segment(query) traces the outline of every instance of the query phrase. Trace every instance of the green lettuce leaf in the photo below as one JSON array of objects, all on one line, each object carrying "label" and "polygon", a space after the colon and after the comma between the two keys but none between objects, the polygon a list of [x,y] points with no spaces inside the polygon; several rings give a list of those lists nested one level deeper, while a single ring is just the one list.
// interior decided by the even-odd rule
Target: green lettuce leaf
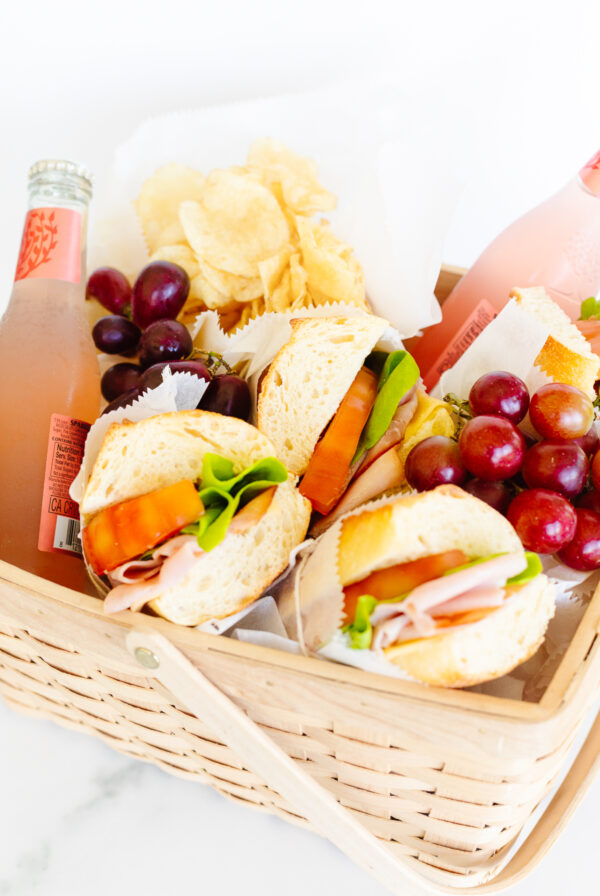
[{"label": "green lettuce leaf", "polygon": [[525,555],[527,562],[526,568],[520,573],[508,579],[506,584],[511,585],[524,584],[534,579],[537,575],[541,573],[543,569],[541,561],[538,555],[534,552],[526,551]]},{"label": "green lettuce leaf", "polygon": [[392,352],[387,355],[380,374],[377,397],[365,426],[362,432],[354,459],[358,459],[363,453],[373,447],[385,433],[389,426],[399,403],[406,394],[418,381],[420,374],[419,368],[413,358],[406,350]]},{"label": "green lettuce leaf", "polygon": [[[378,601],[372,595],[361,595],[357,602],[354,622],[344,627],[341,631],[349,633],[350,639],[350,646],[354,649],[368,649],[371,645],[373,632],[370,617],[376,607],[381,604],[398,603],[407,598],[411,591],[394,598]],[[505,585],[522,585],[532,580],[542,572],[542,564],[538,554],[529,551],[525,551],[527,566],[522,572],[508,579]],[[444,577],[503,555],[499,553],[475,559],[443,573]]]},{"label": "green lettuce leaf", "polygon": [[271,457],[262,459],[235,476],[232,461],[215,454],[208,453],[204,457],[199,492],[205,510],[198,521],[182,529],[183,533],[196,535],[200,548],[209,552],[223,540],[235,513],[251,500],[267,488],[285,481],[287,477],[287,472],[282,464],[275,458]]},{"label": "green lettuce leaf", "polygon": [[348,633],[350,638],[350,646],[354,649],[368,649],[371,645],[373,632],[370,617],[378,602],[372,595],[361,595],[357,601],[355,616],[353,623],[344,627],[342,631]]},{"label": "green lettuce leaf", "polygon": [[[533,552],[525,551],[525,556],[527,563],[526,568],[520,573],[507,580],[506,585],[524,584],[530,581],[542,572],[542,565],[538,555]],[[443,573],[444,577],[461,571],[503,555],[505,552],[488,555],[475,559],[452,569],[448,570]]]},{"label": "green lettuce leaf", "polygon": [[581,303],[580,316],[580,320],[596,319],[600,318],[600,299],[592,296],[586,299]]}]

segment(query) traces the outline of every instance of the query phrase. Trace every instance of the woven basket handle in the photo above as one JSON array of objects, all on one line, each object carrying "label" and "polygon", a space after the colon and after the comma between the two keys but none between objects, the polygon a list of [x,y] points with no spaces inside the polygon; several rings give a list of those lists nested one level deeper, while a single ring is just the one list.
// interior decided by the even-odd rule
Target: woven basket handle
[{"label": "woven basket handle", "polygon": [[421,869],[423,865],[412,858],[397,855],[369,831],[325,789],[292,759],[244,712],[213,684],[165,637],[154,632],[134,630],[127,636],[127,647],[134,657],[185,707],[210,727],[247,767],[281,795],[298,814],[306,818],[314,828],[391,892],[400,895],[406,893],[406,878],[437,893],[452,894],[493,893],[517,883],[542,859],[565,826],[584,794],[600,764],[600,712],[565,779],[533,830],[503,870],[491,881],[485,883],[485,877],[475,873],[457,887],[442,884]]}]

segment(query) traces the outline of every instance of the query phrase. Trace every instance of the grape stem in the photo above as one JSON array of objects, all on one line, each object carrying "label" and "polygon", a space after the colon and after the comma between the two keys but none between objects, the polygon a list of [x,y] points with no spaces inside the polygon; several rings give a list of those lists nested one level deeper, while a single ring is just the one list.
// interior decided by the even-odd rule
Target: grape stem
[{"label": "grape stem", "polygon": [[221,367],[225,368],[226,373],[230,374],[234,371],[231,366],[224,360],[223,356],[216,352],[201,350],[193,347],[192,351],[186,360],[190,360],[200,358],[205,362],[209,371],[213,376],[217,374]]},{"label": "grape stem", "polygon": [[450,406],[453,415],[455,419],[456,425],[455,433],[452,438],[457,441],[464,426],[473,416],[468,400],[461,399],[453,393],[449,393],[444,396],[443,401]]}]

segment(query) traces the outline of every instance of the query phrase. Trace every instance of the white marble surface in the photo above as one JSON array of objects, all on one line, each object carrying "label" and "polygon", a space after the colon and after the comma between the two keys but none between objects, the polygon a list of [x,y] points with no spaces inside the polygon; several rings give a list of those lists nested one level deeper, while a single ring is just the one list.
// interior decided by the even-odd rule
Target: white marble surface
[{"label": "white marble surface", "polygon": [[[464,192],[446,243],[446,260],[467,266],[500,228],[561,185],[600,145],[597,110],[600,61],[597,45],[600,10],[588,2],[436,2],[304,0],[299,7],[276,0],[238,0],[225,4],[179,0],[142,6],[109,0],[98,6],[59,0],[52,4],[14,4],[4,13],[0,59],[0,97],[2,102],[0,253],[0,292],[8,299],[25,203],[24,182],[27,165],[37,158],[61,154],[87,161],[98,173],[97,190],[101,190],[112,148],[149,114],[195,105],[302,88],[381,67],[394,69],[404,78],[407,95],[417,101],[426,90],[441,92],[454,111],[455,127],[440,135],[440,153],[447,141],[459,141],[469,162]],[[12,713],[0,702],[0,896],[93,896],[193,892],[262,894],[379,894],[383,891],[326,842],[291,825],[234,804],[209,789],[180,780],[112,752],[99,741]],[[600,782],[596,782],[559,842],[537,871],[513,891],[518,896],[561,896],[569,890],[589,896],[599,891],[595,858]],[[422,896],[407,885],[406,896]]]}]

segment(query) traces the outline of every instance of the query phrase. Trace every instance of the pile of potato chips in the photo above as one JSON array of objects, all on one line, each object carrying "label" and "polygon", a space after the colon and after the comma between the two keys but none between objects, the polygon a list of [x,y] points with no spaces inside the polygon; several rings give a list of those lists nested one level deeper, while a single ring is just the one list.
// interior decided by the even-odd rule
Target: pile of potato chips
[{"label": "pile of potato chips", "polygon": [[204,309],[218,310],[223,329],[235,329],[265,311],[284,311],[310,307],[340,300],[367,309],[363,272],[350,247],[335,237],[327,221],[314,219],[315,213],[330,210],[336,207],[336,197],[318,183],[316,163],[293,152],[273,139],[259,139],[251,145],[246,166],[213,171],[206,175],[177,163],[162,167],[144,183],[136,207],[152,260],[168,260],[186,269],[192,286],[181,318],[187,322]]}]

